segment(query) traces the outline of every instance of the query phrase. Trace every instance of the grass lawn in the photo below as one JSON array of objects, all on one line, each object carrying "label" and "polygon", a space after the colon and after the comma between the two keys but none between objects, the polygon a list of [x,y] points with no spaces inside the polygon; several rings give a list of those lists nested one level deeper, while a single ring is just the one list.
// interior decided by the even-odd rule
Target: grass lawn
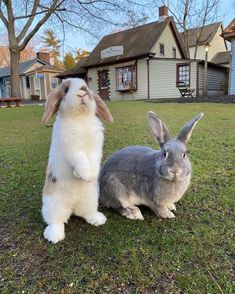
[{"label": "grass lawn", "polygon": [[0,293],[153,293],[235,293],[235,284],[233,284],[234,241],[235,151],[235,105],[211,104],[158,104],[142,102],[113,102],[109,104],[115,120],[114,124],[106,126],[106,139],[104,149],[104,159],[114,151],[125,146],[137,144],[151,146],[157,146],[147,126],[146,111],[153,110],[165,121],[172,134],[176,135],[183,124],[201,111],[205,113],[205,117],[198,123],[189,146],[194,169],[191,187],[177,206],[176,219],[160,220],[148,208],[141,208],[145,221],[131,221],[110,210],[100,208],[108,218],[108,222],[102,227],[93,227],[80,218],[72,217],[66,227],[66,239],[54,246],[43,239],[42,233],[45,226],[40,213],[42,191],[52,129],[41,123],[43,107],[37,106],[28,106],[11,109],[0,109],[0,289]]}]

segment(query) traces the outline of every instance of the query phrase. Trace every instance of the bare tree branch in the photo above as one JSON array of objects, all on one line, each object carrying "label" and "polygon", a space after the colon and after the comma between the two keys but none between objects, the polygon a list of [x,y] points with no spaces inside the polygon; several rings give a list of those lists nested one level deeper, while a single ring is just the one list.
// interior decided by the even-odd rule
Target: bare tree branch
[{"label": "bare tree branch", "polygon": [[[27,45],[30,40],[38,31],[41,27],[50,17],[54,11],[54,10],[57,6],[58,0],[54,0],[51,6],[48,11],[42,19],[38,22],[34,28],[25,38],[22,44],[19,46],[20,50],[23,50]],[[23,34],[25,35],[27,31],[29,27],[29,24],[27,28],[25,28],[26,32]],[[18,42],[20,42],[19,36],[18,38]],[[63,2],[62,0],[61,4]],[[22,38],[21,39],[22,41]]]},{"label": "bare tree branch", "polygon": [[8,22],[5,16],[4,16],[1,8],[2,4],[2,0],[0,0],[0,18],[3,22],[6,28],[8,28]]},{"label": "bare tree branch", "polygon": [[[27,32],[28,29],[32,23],[35,17],[35,14],[40,2],[40,0],[35,0],[34,3],[31,13],[31,15],[25,25],[21,32],[17,38],[18,42],[22,42],[21,41]],[[16,21],[16,18],[15,19]]]}]

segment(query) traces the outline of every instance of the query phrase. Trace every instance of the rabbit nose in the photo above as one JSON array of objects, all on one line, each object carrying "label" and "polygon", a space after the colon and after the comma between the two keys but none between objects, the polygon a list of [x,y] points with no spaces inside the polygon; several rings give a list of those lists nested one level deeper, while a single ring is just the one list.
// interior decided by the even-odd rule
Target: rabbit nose
[{"label": "rabbit nose", "polygon": [[168,169],[168,172],[171,174],[175,174],[175,171],[171,169]]},{"label": "rabbit nose", "polygon": [[177,176],[181,174],[182,172],[182,170],[180,169],[175,170],[177,169],[170,169],[169,167],[168,172],[171,174],[173,174]]},{"label": "rabbit nose", "polygon": [[87,94],[87,93],[83,91],[83,93],[81,94],[76,95],[80,98],[82,103],[84,103],[84,99]]}]

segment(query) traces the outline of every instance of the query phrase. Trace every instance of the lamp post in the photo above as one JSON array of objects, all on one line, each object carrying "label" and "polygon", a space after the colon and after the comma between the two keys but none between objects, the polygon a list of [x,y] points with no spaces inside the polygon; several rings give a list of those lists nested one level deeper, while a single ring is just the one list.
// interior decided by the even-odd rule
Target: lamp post
[{"label": "lamp post", "polygon": [[210,45],[208,42],[207,45],[206,43],[204,47],[205,49],[205,56],[204,71],[204,82],[203,95],[206,96],[208,95],[208,79],[207,75],[208,69],[208,53]]}]

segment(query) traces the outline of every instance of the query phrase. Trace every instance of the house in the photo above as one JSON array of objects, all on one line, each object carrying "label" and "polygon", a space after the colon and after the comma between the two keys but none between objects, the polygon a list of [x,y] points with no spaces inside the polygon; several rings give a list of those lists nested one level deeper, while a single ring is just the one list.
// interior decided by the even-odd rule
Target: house
[{"label": "house", "polygon": [[[192,59],[198,59],[205,60],[205,45],[209,45],[208,57],[208,61],[212,61],[212,60],[216,54],[220,52],[227,51],[227,46],[226,42],[221,36],[221,35],[223,31],[223,26],[221,22],[211,24],[203,26],[205,27],[200,27],[189,29],[186,32],[188,38],[189,56]],[[195,49],[196,51],[196,57],[194,57],[195,55]],[[182,35],[184,39],[184,34],[182,34]]]},{"label": "house", "polygon": [[[20,84],[21,96],[26,99],[34,98],[37,99],[45,99],[52,89],[58,85],[59,79],[55,76],[63,71],[56,68],[50,64],[50,60],[49,53],[41,52],[37,52],[37,58],[23,62],[21,62],[19,66],[20,70]],[[11,89],[10,66],[6,67],[0,68],[0,97],[7,97],[11,96]]]},{"label": "house", "polygon": [[229,50],[227,51],[219,52],[212,58],[211,62],[225,66],[230,67],[230,65],[231,51]]},{"label": "house", "polygon": [[[179,98],[180,94],[177,86],[179,82],[183,83],[187,86],[195,90],[194,95],[202,95],[203,90],[204,70],[204,61],[189,59],[185,50],[183,42],[174,22],[173,18],[168,16],[168,10],[166,6],[159,7],[159,20],[155,22],[150,23],[127,30],[114,33],[103,37],[88,57],[84,60],[79,62],[71,71],[60,74],[60,78],[69,77],[85,77],[90,88],[98,92],[103,99],[114,100],[127,100],[173,98]],[[208,65],[208,94],[213,95],[222,94],[221,86],[226,78],[227,68],[223,66],[209,62]]]},{"label": "house", "polygon": [[230,66],[229,85],[229,94],[231,95],[235,95],[235,17],[223,32],[222,35],[224,39],[230,42],[231,42],[231,53]]}]

